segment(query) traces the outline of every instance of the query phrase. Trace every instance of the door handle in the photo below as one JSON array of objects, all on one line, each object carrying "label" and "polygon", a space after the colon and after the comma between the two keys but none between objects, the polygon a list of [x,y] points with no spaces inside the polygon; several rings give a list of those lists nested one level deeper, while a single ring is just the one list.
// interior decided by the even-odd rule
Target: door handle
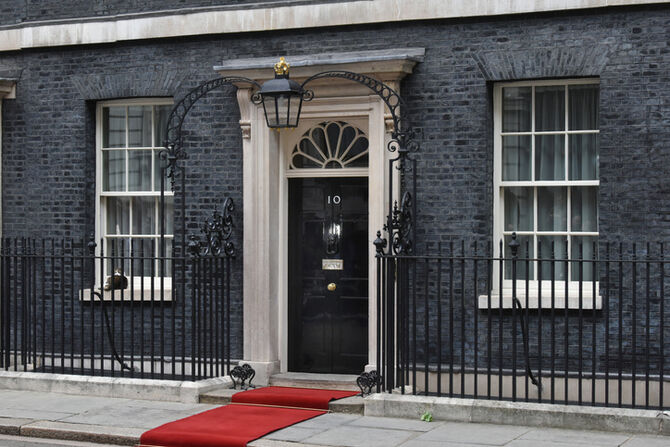
[{"label": "door handle", "polygon": [[335,283],[333,282],[332,282],[328,284],[327,289],[332,292],[333,291],[335,291],[337,287]]}]

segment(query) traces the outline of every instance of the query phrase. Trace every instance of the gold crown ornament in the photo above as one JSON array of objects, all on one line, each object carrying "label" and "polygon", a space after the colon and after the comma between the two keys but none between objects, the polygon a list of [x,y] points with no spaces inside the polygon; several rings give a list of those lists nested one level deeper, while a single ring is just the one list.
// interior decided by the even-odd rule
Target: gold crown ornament
[{"label": "gold crown ornament", "polygon": [[274,70],[277,75],[287,75],[289,71],[290,65],[286,62],[284,57],[280,57],[280,60],[274,66]]}]

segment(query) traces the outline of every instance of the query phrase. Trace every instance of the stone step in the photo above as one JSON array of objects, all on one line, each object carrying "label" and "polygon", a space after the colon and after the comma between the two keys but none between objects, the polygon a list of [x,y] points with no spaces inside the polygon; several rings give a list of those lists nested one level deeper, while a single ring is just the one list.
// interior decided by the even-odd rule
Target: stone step
[{"label": "stone step", "polygon": [[199,398],[199,402],[204,404],[223,405],[229,404],[231,400],[232,395],[242,390],[237,389],[225,388],[227,389],[219,389],[206,392],[207,393],[200,394]]},{"label": "stone step", "polygon": [[274,386],[301,387],[309,388],[353,391],[359,391],[356,381],[358,376],[354,375],[336,374],[324,374],[306,373],[289,372],[272,375],[270,378],[269,385]]}]

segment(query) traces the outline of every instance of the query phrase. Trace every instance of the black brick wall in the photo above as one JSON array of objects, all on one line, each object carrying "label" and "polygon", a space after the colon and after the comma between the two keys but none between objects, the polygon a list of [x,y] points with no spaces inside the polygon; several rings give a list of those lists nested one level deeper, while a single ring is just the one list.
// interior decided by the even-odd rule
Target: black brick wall
[{"label": "black brick wall", "polygon": [[[426,47],[426,58],[403,83],[401,91],[409,106],[403,111],[422,132],[418,164],[418,245],[464,238],[490,243],[492,231],[492,86],[494,81],[562,77],[599,76],[601,84],[600,123],[600,239],[622,241],[670,239],[670,179],[666,167],[670,161],[670,34],[670,7],[661,6],[451,21],[435,21],[162,40],[109,45],[30,50],[0,55],[0,70],[22,70],[15,100],[5,100],[3,111],[3,231],[5,236],[81,237],[92,231],[94,208],[94,106],[96,100],[150,95],[180,97],[190,88],[215,75],[211,67],[223,59],[377,49],[401,46]],[[186,123],[188,148],[187,173],[188,224],[191,229],[227,195],[236,199],[241,223],[241,139],[234,91],[226,88],[199,104]],[[237,334],[241,336],[241,304],[237,302]]]}]

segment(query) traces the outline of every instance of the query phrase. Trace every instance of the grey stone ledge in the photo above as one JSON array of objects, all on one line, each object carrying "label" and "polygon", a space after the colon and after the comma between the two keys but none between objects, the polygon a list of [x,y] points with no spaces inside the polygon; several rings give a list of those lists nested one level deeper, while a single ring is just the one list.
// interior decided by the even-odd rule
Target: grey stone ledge
[{"label": "grey stone ledge", "polygon": [[439,420],[517,425],[522,421],[524,426],[551,427],[584,430],[600,430],[633,433],[662,434],[670,434],[670,418],[663,413],[656,410],[624,409],[619,408],[587,407],[572,405],[560,405],[520,402],[495,401],[439,397],[392,394],[376,394],[365,398],[365,416],[401,417],[417,419],[426,411],[431,412],[435,420]]},{"label": "grey stone ledge", "polygon": [[128,378],[120,378],[25,372],[0,371],[0,389],[28,391],[49,392],[78,395],[94,395],[100,397],[108,397],[192,403],[198,403],[200,394],[217,389],[232,387],[232,380],[228,377],[221,377],[203,380],[195,382],[189,381],[160,380]]},{"label": "grey stone ledge", "polygon": [[[395,60],[407,60],[415,62],[423,62],[425,55],[425,48],[412,47],[414,48],[396,48],[381,50],[360,51],[335,53],[323,53],[304,55],[286,55],[285,58],[291,67],[305,67],[317,65],[327,65],[346,64]],[[258,58],[253,58],[235,59],[221,62],[222,64],[214,67],[214,71],[224,71],[258,69],[266,69],[271,70],[274,65],[277,61],[277,57],[262,57]]]}]

